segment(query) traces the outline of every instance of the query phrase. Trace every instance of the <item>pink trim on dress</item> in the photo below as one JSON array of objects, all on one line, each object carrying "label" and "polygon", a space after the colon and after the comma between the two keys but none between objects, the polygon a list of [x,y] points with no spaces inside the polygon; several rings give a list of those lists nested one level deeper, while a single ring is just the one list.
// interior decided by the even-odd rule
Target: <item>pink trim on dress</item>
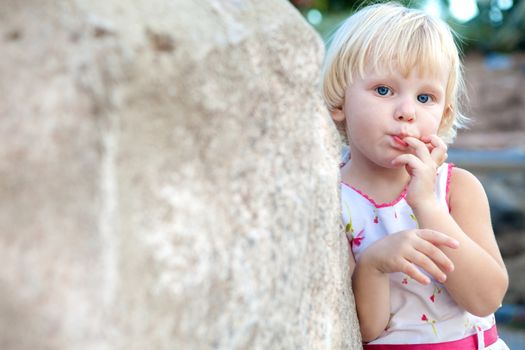
[{"label": "pink trim on dress", "polygon": [[[458,340],[446,342],[425,344],[363,344],[363,350],[445,350],[478,350],[478,341],[477,334],[474,334],[465,338]],[[495,325],[490,328],[490,329],[483,331],[483,333],[485,348],[497,342],[499,336]]]},{"label": "pink trim on dress", "polygon": [[452,173],[452,168],[456,165],[452,163],[449,163],[448,166],[447,176],[446,187],[445,199],[449,210],[449,212],[451,212],[451,208],[449,199],[449,192],[451,179]]},{"label": "pink trim on dress", "polygon": [[361,191],[354,187],[342,181],[341,182],[342,184],[353,190],[359,194],[366,199],[377,208],[380,208],[389,207],[393,206],[406,197],[407,192],[408,188],[406,186],[403,191],[396,199],[389,203],[383,203],[379,204],[374,201],[374,199],[373,199]]}]

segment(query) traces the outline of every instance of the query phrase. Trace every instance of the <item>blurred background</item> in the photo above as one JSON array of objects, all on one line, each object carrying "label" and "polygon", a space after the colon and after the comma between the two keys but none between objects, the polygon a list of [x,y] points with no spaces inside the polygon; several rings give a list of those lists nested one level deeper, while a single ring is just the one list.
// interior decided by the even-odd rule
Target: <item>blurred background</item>
[{"label": "blurred background", "polygon": [[[458,33],[458,43],[464,56],[465,70],[469,99],[467,103],[466,113],[472,120],[468,129],[460,131],[456,140],[450,148],[449,161],[474,173],[484,185],[490,202],[492,219],[496,237],[510,275],[510,286],[503,305],[496,314],[500,335],[512,349],[525,349],[525,50],[525,0],[414,0],[400,2],[410,7],[419,8],[446,21]],[[371,2],[343,0],[290,0],[326,42],[339,23],[359,7]]]}]

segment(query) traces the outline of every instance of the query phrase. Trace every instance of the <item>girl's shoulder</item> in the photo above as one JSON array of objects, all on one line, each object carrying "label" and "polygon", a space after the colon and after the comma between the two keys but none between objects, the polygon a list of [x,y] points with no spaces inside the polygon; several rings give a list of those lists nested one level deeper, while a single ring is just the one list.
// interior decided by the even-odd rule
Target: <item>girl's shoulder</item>
[{"label": "girl's shoulder", "polygon": [[471,187],[469,186],[478,187],[483,187],[481,183],[477,177],[469,171],[465,169],[455,166],[451,167],[451,172],[449,182],[450,180],[451,191],[455,190],[459,190],[463,191],[464,186]]},{"label": "girl's shoulder", "polygon": [[449,184],[448,198],[451,205],[451,209],[453,209],[455,203],[467,203],[479,200],[486,201],[486,194],[482,184],[476,176],[469,171],[455,166],[451,168],[450,176],[448,180]]}]

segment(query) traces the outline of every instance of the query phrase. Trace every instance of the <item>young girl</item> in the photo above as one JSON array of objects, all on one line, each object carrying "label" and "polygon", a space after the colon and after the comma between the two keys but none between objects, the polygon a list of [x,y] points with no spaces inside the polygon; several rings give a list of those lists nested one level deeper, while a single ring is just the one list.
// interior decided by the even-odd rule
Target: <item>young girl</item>
[{"label": "young girl", "polygon": [[343,217],[355,261],[351,262],[353,287],[362,336],[366,349],[508,349],[502,340],[498,339],[493,312],[500,306],[508,284],[508,277],[491,226],[487,197],[479,181],[469,172],[445,163],[447,146],[465,119],[460,112],[459,100],[463,89],[461,64],[451,31],[445,23],[422,12],[395,4],[377,4],[362,9],[346,20],[335,34],[328,51],[323,74],[323,91],[325,100],[336,123],[344,128],[352,157],[341,167],[341,190]]}]

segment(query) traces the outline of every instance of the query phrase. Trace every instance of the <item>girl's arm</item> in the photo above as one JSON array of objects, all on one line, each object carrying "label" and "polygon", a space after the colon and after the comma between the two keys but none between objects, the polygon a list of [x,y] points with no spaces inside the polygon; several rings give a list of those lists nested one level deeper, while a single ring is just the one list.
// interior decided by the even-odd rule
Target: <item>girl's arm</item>
[{"label": "girl's arm", "polygon": [[[352,277],[352,290],[354,294],[362,341],[369,342],[377,338],[386,327],[388,323],[389,312],[390,308],[388,275],[379,273],[373,271],[369,274],[366,270],[366,265],[363,270],[363,264],[356,264],[356,262],[350,246],[349,245],[350,255],[349,263],[350,265],[350,274]],[[371,295],[366,293],[369,287],[373,293],[378,292],[377,294]],[[370,315],[373,317],[366,317]]]},{"label": "girl's arm", "polygon": [[362,340],[364,342],[369,342],[377,338],[387,326],[390,314],[389,287],[389,279],[388,275],[368,266],[361,259],[360,263],[356,264],[352,277],[352,286],[355,299],[357,312]]},{"label": "girl's arm", "polygon": [[[387,275],[383,274],[376,274],[374,270],[370,275],[366,271],[366,266],[363,271],[363,264],[357,264],[350,246],[349,247],[349,268],[352,279],[352,288],[355,300],[362,341],[369,342],[380,336],[382,330],[386,328],[388,321],[390,307],[389,300],[389,284]],[[374,295],[367,298],[366,290],[371,287],[374,291],[379,291],[378,295]],[[367,315],[372,315],[375,317],[367,317]],[[372,307],[369,306],[372,301]]]},{"label": "girl's arm", "polygon": [[447,234],[460,242],[459,248],[454,250],[445,248],[443,250],[454,263],[455,269],[448,277],[445,286],[455,301],[467,311],[478,316],[485,316],[491,314],[500,306],[508,285],[508,276],[492,230],[489,207],[487,197],[481,184],[472,174],[465,170],[453,168],[449,192],[450,213],[436,202],[423,203],[413,208],[415,214],[421,227],[438,230]]}]

